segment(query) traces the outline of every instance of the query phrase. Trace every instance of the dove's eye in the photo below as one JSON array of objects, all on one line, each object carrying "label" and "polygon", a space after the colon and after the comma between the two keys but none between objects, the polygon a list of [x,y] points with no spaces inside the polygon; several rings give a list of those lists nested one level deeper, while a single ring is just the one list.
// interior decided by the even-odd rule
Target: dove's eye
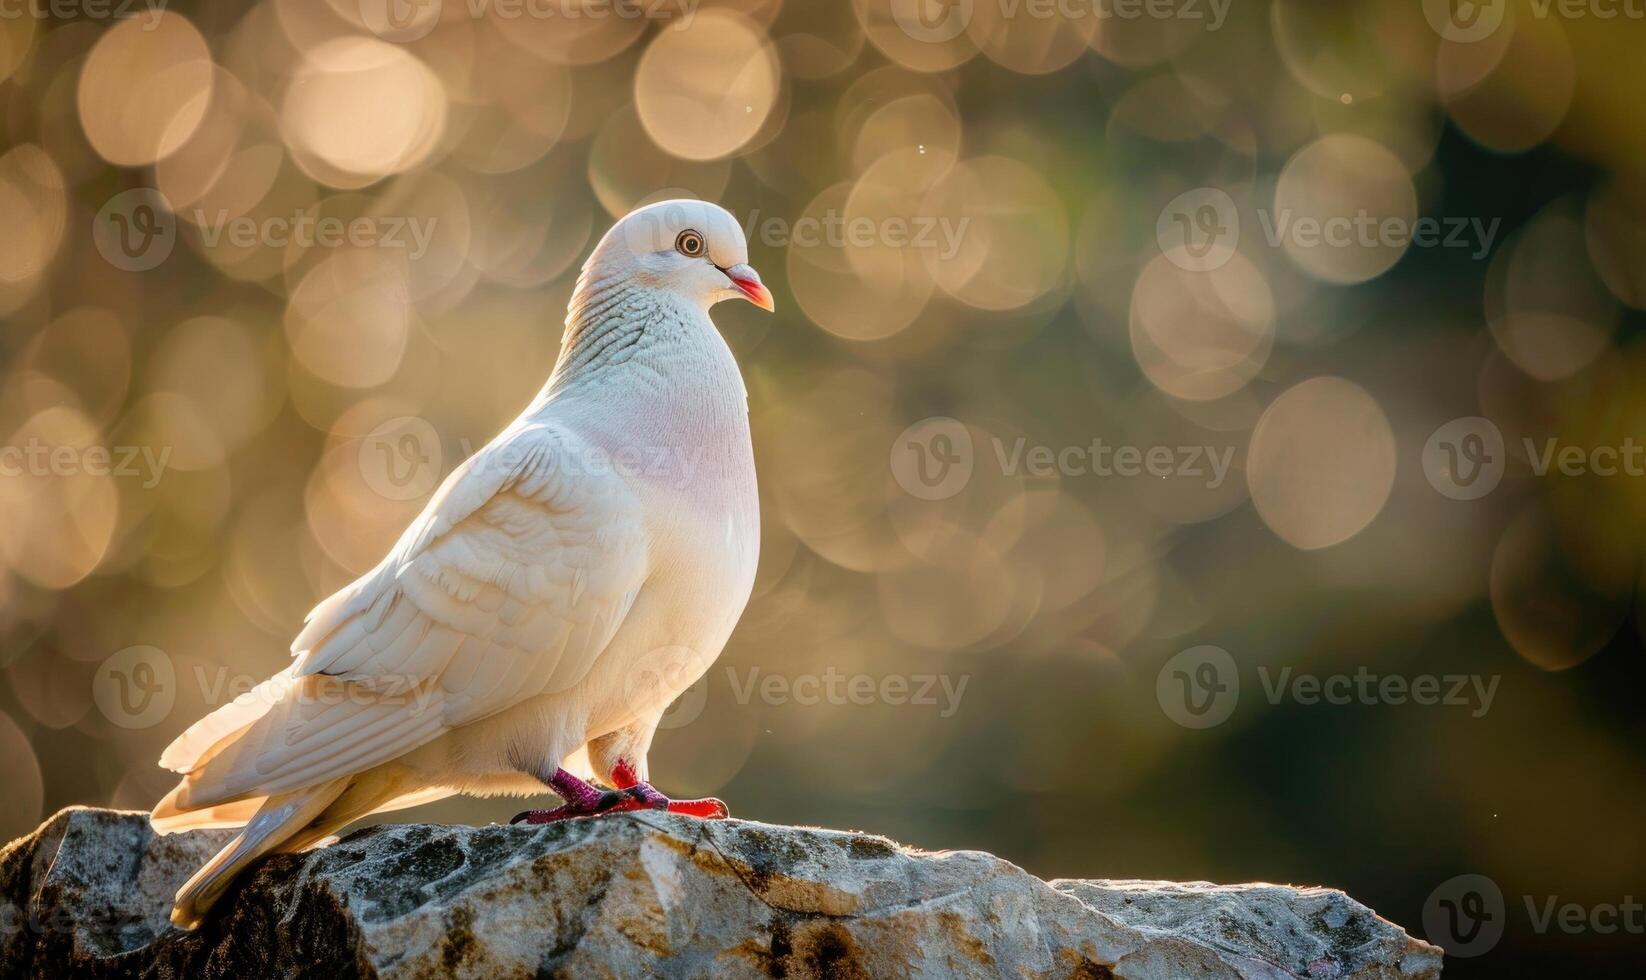
[{"label": "dove's eye", "polygon": [[682,254],[689,257],[700,257],[705,254],[706,244],[702,235],[697,231],[688,229],[680,233],[675,244],[676,249]]}]

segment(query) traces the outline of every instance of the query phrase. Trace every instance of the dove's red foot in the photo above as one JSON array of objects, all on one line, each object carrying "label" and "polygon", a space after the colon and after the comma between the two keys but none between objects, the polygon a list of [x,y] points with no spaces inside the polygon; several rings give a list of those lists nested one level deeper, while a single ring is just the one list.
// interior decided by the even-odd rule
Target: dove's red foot
[{"label": "dove's red foot", "polygon": [[729,810],[724,802],[714,798],[687,800],[671,800],[644,781],[640,780],[631,765],[625,760],[620,760],[614,765],[611,775],[611,781],[620,791],[637,793],[654,808],[707,819],[723,819],[729,817]]},{"label": "dove's red foot", "polygon": [[613,773],[613,781],[621,788],[610,791],[603,791],[559,768],[548,783],[566,802],[559,807],[549,810],[529,810],[516,815],[510,823],[542,824],[571,819],[594,817],[607,814],[645,810],[670,812],[708,819],[723,819],[729,816],[729,809],[719,799],[671,800],[646,783],[635,778],[632,769],[620,763]]}]

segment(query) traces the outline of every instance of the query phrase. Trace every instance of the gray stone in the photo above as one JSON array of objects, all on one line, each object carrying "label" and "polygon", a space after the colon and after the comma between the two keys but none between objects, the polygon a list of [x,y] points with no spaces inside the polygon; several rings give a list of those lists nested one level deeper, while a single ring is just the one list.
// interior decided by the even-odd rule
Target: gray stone
[{"label": "gray stone", "polygon": [[1336,890],[1285,886],[1086,880],[1041,881],[1006,861],[981,852],[923,853],[875,836],[731,820],[716,823],[647,812],[537,827],[404,825],[368,828],[308,854],[274,856],[254,868],[193,934],[174,930],[166,922],[171,894],[232,832],[156,836],[141,814],[70,808],[0,852],[0,976],[193,978],[244,977],[715,977],[841,977],[1285,978],[1387,980],[1439,977],[1442,954]]}]

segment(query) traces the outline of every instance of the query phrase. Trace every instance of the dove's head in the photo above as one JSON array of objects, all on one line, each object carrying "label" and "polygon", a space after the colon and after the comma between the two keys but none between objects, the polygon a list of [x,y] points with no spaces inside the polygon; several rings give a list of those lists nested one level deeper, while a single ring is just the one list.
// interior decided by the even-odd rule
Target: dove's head
[{"label": "dove's head", "polygon": [[617,276],[680,295],[706,309],[724,299],[743,298],[768,311],[774,310],[772,296],[748,262],[747,245],[742,228],[730,213],[714,204],[693,200],[669,200],[651,204],[631,212],[614,225],[594,251],[584,269],[584,279],[596,283]]}]

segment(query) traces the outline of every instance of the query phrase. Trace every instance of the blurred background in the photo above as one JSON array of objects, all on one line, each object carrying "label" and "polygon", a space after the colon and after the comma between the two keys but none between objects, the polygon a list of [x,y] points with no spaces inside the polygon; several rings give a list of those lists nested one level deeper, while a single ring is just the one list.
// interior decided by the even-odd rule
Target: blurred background
[{"label": "blurred background", "polygon": [[[1646,957],[1646,732],[1642,532],[1646,509],[1646,186],[1645,5],[1616,2],[1129,0],[282,0],[17,3],[0,12],[0,840],[72,802],[148,809],[171,784],[154,760],[184,726],[281,668],[305,611],[376,562],[444,474],[518,412],[551,370],[578,264],[617,215],[665,196],[718,200],[743,222],[778,315],[731,303],[715,312],[748,381],[765,527],[756,593],[724,656],[665,719],[650,764],[666,793],[723,796],[739,817],[865,829],[927,848],[986,848],[1044,876],[1274,881],[1334,885],[1450,951],[1448,976],[1623,975]],[[505,821],[521,802],[458,800],[392,815],[394,820]]]}]

